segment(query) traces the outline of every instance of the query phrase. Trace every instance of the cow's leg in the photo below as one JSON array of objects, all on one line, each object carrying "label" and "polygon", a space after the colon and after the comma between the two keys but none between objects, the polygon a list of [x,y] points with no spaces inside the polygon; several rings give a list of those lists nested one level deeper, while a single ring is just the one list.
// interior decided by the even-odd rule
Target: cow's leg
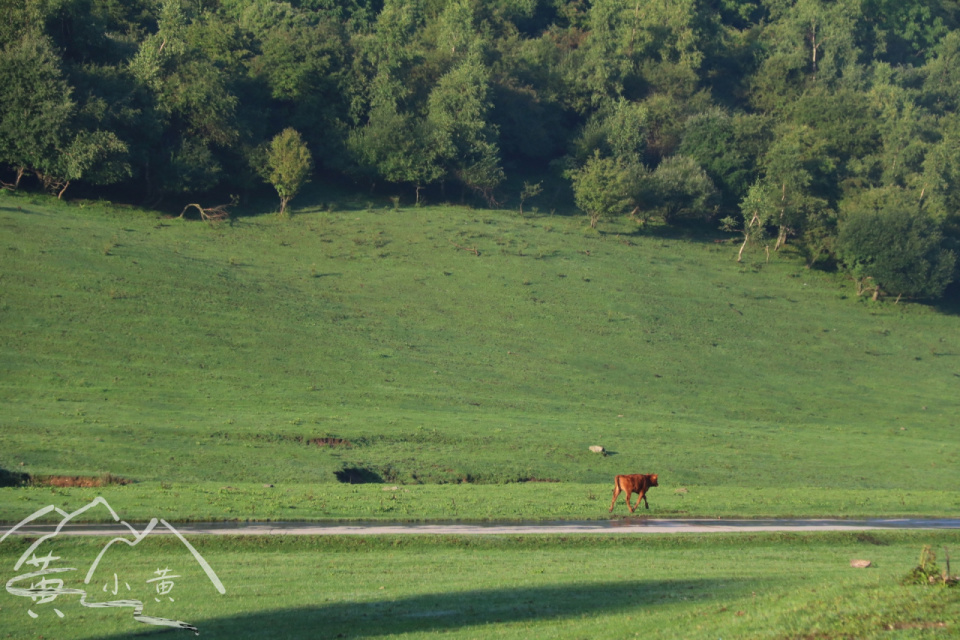
[{"label": "cow's leg", "polygon": [[639,507],[641,500],[645,501],[645,491],[646,490],[642,489],[638,492],[638,496],[634,509],[631,509],[631,511]]},{"label": "cow's leg", "polygon": [[[649,510],[649,506],[646,495],[646,494],[645,490],[641,496],[643,499],[645,506],[646,509]],[[639,508],[639,501],[638,499],[637,505]]]},{"label": "cow's leg", "polygon": [[614,486],[613,496],[610,507],[609,512],[613,511],[616,499],[621,491],[619,485],[615,481],[615,488]]},{"label": "cow's leg", "polygon": [[635,507],[631,505],[631,495],[632,495],[631,491],[628,487],[626,490],[625,488],[626,496],[626,501],[628,508],[631,513],[633,513],[635,509]]}]

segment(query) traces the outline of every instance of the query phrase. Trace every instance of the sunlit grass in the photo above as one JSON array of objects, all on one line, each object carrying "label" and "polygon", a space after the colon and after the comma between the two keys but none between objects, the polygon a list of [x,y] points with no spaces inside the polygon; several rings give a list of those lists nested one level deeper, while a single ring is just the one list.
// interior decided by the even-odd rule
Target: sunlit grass
[{"label": "sunlit grass", "polygon": [[[950,589],[900,585],[925,544],[956,546],[957,533],[792,534],[669,536],[482,537],[264,538],[197,538],[193,542],[223,583],[227,593],[219,595],[176,540],[151,538],[132,549],[117,549],[105,558],[88,589],[97,601],[113,597],[101,588],[130,584],[130,596],[146,599],[145,614],[171,617],[195,624],[206,638],[448,637],[453,638],[663,638],[948,637],[960,623],[960,602]],[[46,604],[32,607],[44,615],[33,621],[25,612],[29,604],[2,592],[0,602],[0,626],[13,638],[57,637],[65,639],[122,637],[151,630],[133,621],[129,610],[95,611],[79,607],[76,596],[61,596],[57,603],[65,618],[58,619]],[[156,604],[146,580],[157,567],[176,570],[175,601]],[[105,539],[58,541],[57,554],[78,561],[96,554]],[[0,547],[3,566],[11,566],[24,541]],[[870,569],[851,569],[851,559],[870,559]]]},{"label": "sunlit grass", "polygon": [[[34,474],[97,475],[108,472],[137,482],[115,490],[146,511],[164,509],[171,499],[160,483],[184,485],[185,513],[198,517],[276,517],[286,499],[258,498],[262,484],[295,489],[294,512],[307,517],[350,517],[349,509],[318,509],[313,497],[341,492],[336,473],[354,469],[399,486],[437,485],[438,497],[387,512],[404,517],[488,517],[489,509],[441,508],[460,498],[461,484],[502,486],[503,514],[516,514],[539,495],[569,496],[529,510],[555,518],[605,513],[606,486],[617,472],[658,472],[662,487],[650,497],[663,513],[956,514],[960,442],[956,437],[960,375],[958,318],[929,307],[857,300],[851,282],[809,269],[788,255],[736,264],[732,245],[609,224],[599,234],[575,218],[449,207],[319,206],[282,221],[272,216],[246,217],[218,226],[91,204],[82,207],[4,194],[0,204],[0,468]],[[42,501],[42,490],[0,489],[0,520],[16,521],[26,505]],[[244,496],[225,509],[203,497],[206,485]],[[902,496],[909,492],[946,492],[924,503]],[[674,494],[680,487],[696,487],[706,499]],[[344,440],[342,447],[310,444],[319,437]],[[588,451],[594,443],[607,448],[606,457]]]}]

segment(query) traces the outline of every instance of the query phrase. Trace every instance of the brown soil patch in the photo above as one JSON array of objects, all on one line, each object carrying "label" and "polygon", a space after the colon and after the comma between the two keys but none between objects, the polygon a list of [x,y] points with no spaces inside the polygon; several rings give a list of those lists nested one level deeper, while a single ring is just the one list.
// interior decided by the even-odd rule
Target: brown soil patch
[{"label": "brown soil patch", "polygon": [[314,438],[307,440],[307,444],[323,447],[327,446],[332,448],[339,447],[350,447],[353,445],[350,441],[344,439],[333,437],[323,437],[321,438]]},{"label": "brown soil patch", "polygon": [[62,476],[58,475],[54,476],[31,477],[30,483],[35,485],[61,487],[65,488],[76,487],[88,488],[93,487],[100,487],[112,485],[126,485],[131,483],[131,480],[109,474],[101,476]]},{"label": "brown soil patch", "polygon": [[940,628],[944,628],[947,626],[945,622],[940,621],[938,622],[900,622],[887,625],[887,630],[927,629]]}]

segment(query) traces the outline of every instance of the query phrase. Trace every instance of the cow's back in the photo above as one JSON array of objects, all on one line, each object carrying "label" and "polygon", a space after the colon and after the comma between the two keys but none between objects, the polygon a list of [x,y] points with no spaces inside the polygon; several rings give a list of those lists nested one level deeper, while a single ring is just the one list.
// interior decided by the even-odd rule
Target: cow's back
[{"label": "cow's back", "polygon": [[647,485],[647,476],[643,474],[631,474],[629,475],[619,475],[615,476],[615,485],[622,490],[631,492],[632,493],[638,493]]}]

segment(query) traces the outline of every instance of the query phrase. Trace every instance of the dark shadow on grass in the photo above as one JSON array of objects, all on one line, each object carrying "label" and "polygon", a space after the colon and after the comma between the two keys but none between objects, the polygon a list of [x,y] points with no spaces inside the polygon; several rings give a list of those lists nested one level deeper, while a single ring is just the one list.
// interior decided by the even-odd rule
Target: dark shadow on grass
[{"label": "dark shadow on grass", "polygon": [[383,477],[376,471],[360,467],[346,467],[334,472],[335,477],[340,483],[353,484],[377,484],[385,482]]},{"label": "dark shadow on grass", "polygon": [[930,304],[941,313],[947,315],[960,316],[960,281],[955,281],[948,286],[941,298]]},{"label": "dark shadow on grass", "polygon": [[645,226],[637,226],[629,230],[598,229],[598,235],[610,237],[638,238],[642,237],[667,241],[684,241],[693,243],[725,245],[734,247],[734,254],[738,245],[736,236],[719,230],[715,225],[705,224],[683,224],[669,225],[661,223],[650,223]]},{"label": "dark shadow on grass", "polygon": [[0,468],[0,487],[15,487],[24,486],[29,480],[29,475],[25,473],[10,471],[1,467]]},{"label": "dark shadow on grass", "polygon": [[[391,600],[387,599],[368,602],[350,602],[267,611],[207,620],[190,620],[205,638],[273,638],[304,639],[348,637],[359,638],[388,634],[444,632],[462,628],[477,627],[478,638],[484,636],[481,627],[487,624],[550,621],[630,611],[640,608],[661,608],[696,598],[708,598],[721,589],[728,591],[738,580],[699,580],[621,581],[595,584],[538,586],[534,587],[479,590],[451,593],[434,593]],[[377,590],[368,595],[389,593],[391,583],[385,582],[385,592]],[[139,635],[153,635],[155,630],[138,628]],[[344,584],[344,591],[355,593],[358,588]],[[318,600],[327,594],[317,593]]]}]

